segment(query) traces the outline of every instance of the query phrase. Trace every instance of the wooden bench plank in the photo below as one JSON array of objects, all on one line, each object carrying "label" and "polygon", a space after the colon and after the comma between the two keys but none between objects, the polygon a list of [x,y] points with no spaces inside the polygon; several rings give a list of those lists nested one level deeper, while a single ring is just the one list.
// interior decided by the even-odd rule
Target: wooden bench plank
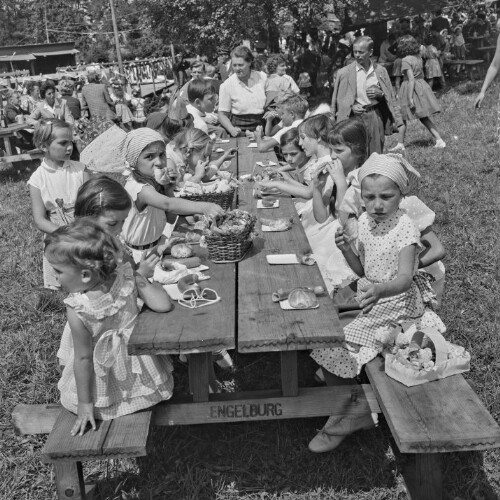
[{"label": "wooden bench plank", "polygon": [[42,462],[47,463],[59,460],[74,460],[79,461],[99,458],[102,452],[102,448],[108,432],[111,425],[111,421],[96,421],[97,431],[86,431],[83,436],[72,436],[70,432],[76,420],[77,416],[65,410],[60,412],[53,429],[48,438],[42,451]]},{"label": "wooden bench plank", "polygon": [[500,428],[478,397],[462,376],[458,375],[414,387],[407,387],[387,376],[384,370],[384,359],[378,357],[366,365],[366,372],[399,449],[402,453],[434,453],[483,450],[500,447]]},{"label": "wooden bench plank", "polygon": [[[239,191],[239,206],[259,217],[276,218],[293,216],[294,223],[290,231],[263,233],[261,238],[256,239],[246,258],[238,264],[238,351],[243,352],[302,350],[335,346],[342,342],[344,337],[337,314],[328,295],[319,297],[319,309],[300,311],[283,311],[277,303],[271,301],[271,294],[280,288],[290,290],[299,286],[322,286],[326,289],[323,279],[317,266],[291,265],[269,265],[266,260],[267,254],[305,253],[311,250],[291,197],[280,197],[280,207],[276,209],[257,209],[253,193],[253,184],[245,182]],[[240,139],[238,169],[239,173],[252,173],[255,162],[269,158],[277,161],[273,152],[262,154],[246,146],[247,139]],[[259,221],[256,228],[260,231],[261,225]]]},{"label": "wooden bench plank", "polygon": [[77,417],[63,408],[60,412],[42,451],[42,462],[47,463],[59,461],[79,461],[140,456],[146,455],[146,447],[151,419],[152,410],[146,410],[107,421],[96,421],[97,427],[96,431],[87,430],[83,436],[71,436],[70,432]]},{"label": "wooden bench plank", "polygon": [[128,344],[129,354],[172,354],[210,352],[223,349],[233,349],[235,345],[234,335],[235,327],[235,293],[236,281],[234,264],[216,264],[207,260],[207,251],[193,245],[195,252],[210,269],[205,272],[212,278],[201,282],[201,286],[211,288],[218,292],[222,300],[216,304],[196,309],[189,309],[175,303],[173,310],[167,313],[158,313],[148,310],[140,313]]},{"label": "wooden bench plank", "polygon": [[152,410],[148,409],[139,412],[114,419],[110,430],[108,433],[102,449],[103,458],[118,458],[144,456],[146,455],[146,446],[149,433],[152,415]]},{"label": "wooden bench plank", "polygon": [[[310,416],[326,416],[344,407],[339,402],[345,397],[352,397],[354,385],[340,388],[331,387],[299,388],[298,394],[301,398],[293,397],[284,398],[280,390],[245,391],[234,393],[209,394],[209,402],[197,403],[192,403],[193,398],[189,396],[177,396],[168,401],[163,402],[152,408],[152,425],[187,425],[228,421],[228,411],[221,411],[219,417],[213,417],[213,405],[219,406],[226,403],[246,405],[253,404],[265,404],[274,400],[286,405],[283,418],[294,418]],[[17,414],[16,428],[22,432],[28,430],[27,434],[48,434],[53,427],[60,413],[65,412],[62,405],[18,405],[14,410]],[[355,410],[360,414],[365,411],[364,403],[365,399],[371,412],[379,413],[381,411],[374,393],[370,385],[366,384],[356,388],[354,400],[360,401],[360,406],[356,405]],[[36,415],[42,416],[40,428],[35,426]],[[23,424],[24,419],[29,413],[31,421],[28,427]],[[257,416],[251,420],[260,420]]]},{"label": "wooden bench plank", "polygon": [[[376,399],[369,385],[360,387],[350,386],[299,388],[297,396],[283,397],[280,390],[253,391],[242,393],[211,394],[208,402],[178,402],[174,399],[170,401],[161,403],[154,408],[153,425],[188,425],[204,423],[217,423],[268,420],[275,420],[335,415],[346,415],[346,407],[349,407],[349,414],[362,415],[368,411],[375,412],[381,412]],[[351,401],[356,400],[356,405],[347,405],[345,401]]]}]

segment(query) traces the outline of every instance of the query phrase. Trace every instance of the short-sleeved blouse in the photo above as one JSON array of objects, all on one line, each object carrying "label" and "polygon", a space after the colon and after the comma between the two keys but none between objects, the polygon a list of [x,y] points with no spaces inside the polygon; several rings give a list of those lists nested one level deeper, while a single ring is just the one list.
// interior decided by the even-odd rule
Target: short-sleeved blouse
[{"label": "short-sleeved blouse", "polygon": [[156,242],[161,237],[167,221],[165,211],[149,205],[139,212],[137,208],[136,203],[139,194],[147,185],[139,182],[131,176],[126,180],[125,189],[132,199],[132,207],[124,223],[122,234],[124,241],[129,244],[140,246]]},{"label": "short-sleeved blouse", "polygon": [[402,63],[401,67],[403,74],[405,70],[411,69],[413,73],[415,79],[425,78],[424,77],[423,62],[421,57],[414,56],[412,55],[408,55],[402,59]]},{"label": "short-sleeved blouse", "polygon": [[247,84],[241,81],[236,74],[231,75],[227,80],[222,83],[219,93],[219,111],[230,113],[237,115],[258,114],[263,114],[266,100],[266,86],[267,76],[265,73],[252,70]]},{"label": "short-sleeved blouse", "polygon": [[[399,253],[405,247],[415,244],[421,249],[420,234],[417,228],[405,211],[398,209],[388,220],[377,223],[365,212],[359,218],[359,236],[358,243],[360,260],[364,270],[366,278],[373,283],[386,283],[396,278],[398,274]],[[414,269],[414,275],[418,269],[418,251],[415,256]]]},{"label": "short-sleeved blouse", "polygon": [[28,185],[32,186],[40,190],[41,196],[47,212],[51,212],[58,209],[58,205],[56,200],[63,200],[64,210],[69,211],[73,210],[77,195],[77,191],[85,181],[84,174],[86,168],[84,164],[79,162],[68,160],[60,167],[52,167],[48,165],[44,159],[41,164],[28,180]]}]

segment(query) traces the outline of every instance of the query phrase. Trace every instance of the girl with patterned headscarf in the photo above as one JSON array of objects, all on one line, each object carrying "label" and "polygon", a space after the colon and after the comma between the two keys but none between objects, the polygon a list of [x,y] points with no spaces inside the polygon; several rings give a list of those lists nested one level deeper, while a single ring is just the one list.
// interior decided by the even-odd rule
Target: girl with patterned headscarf
[{"label": "girl with patterned headscarf", "polygon": [[[322,367],[327,383],[334,385],[349,383],[346,379],[355,384],[354,378],[359,374],[363,365],[373,359],[378,353],[378,345],[375,338],[376,330],[409,321],[415,322],[419,328],[432,327],[441,332],[445,332],[445,326],[431,308],[434,295],[428,282],[418,272],[418,257],[423,248],[420,239],[420,232],[409,216],[400,207],[401,198],[410,192],[420,176],[402,158],[395,155],[381,155],[374,152],[361,168],[358,175],[361,186],[361,194],[366,210],[359,218],[358,235],[358,255],[354,252],[341,227],[337,232],[335,241],[352,269],[359,275],[357,301],[362,309],[361,314],[344,328],[345,341],[342,347],[314,350],[311,355]],[[325,426],[309,444],[310,450],[314,452],[330,451],[338,446],[345,436],[357,430],[374,427],[370,413],[360,416],[330,417]]]},{"label": "girl with patterned headscarf", "polygon": [[139,262],[145,252],[151,253],[151,249],[156,249],[161,254],[165,240],[164,232],[167,221],[166,212],[176,215],[184,215],[201,214],[211,217],[224,214],[222,208],[214,203],[198,202],[167,196],[161,193],[163,184],[169,183],[166,169],[165,144],[162,137],[159,133],[148,128],[141,128],[130,132],[124,137],[119,147],[120,152],[125,162],[126,168],[124,173],[127,177],[125,188],[132,199],[132,208],[124,224],[122,234],[124,241],[131,248],[135,262]]}]

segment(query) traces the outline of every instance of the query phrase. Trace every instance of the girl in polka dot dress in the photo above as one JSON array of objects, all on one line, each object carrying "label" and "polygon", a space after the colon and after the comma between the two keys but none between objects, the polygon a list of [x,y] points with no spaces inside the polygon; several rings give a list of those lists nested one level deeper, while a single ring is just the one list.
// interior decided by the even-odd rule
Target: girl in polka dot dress
[{"label": "girl in polka dot dress", "polygon": [[[313,350],[311,356],[321,365],[328,385],[337,385],[356,382],[352,379],[360,373],[362,366],[378,354],[375,333],[378,328],[411,320],[416,321],[419,327],[433,327],[442,332],[445,328],[438,316],[425,311],[425,305],[433,296],[431,286],[417,273],[419,252],[424,248],[420,241],[420,232],[405,211],[399,207],[403,196],[408,194],[414,170],[405,170],[406,160],[392,155],[380,155],[374,152],[361,168],[358,175],[361,186],[361,195],[367,211],[359,217],[358,234],[358,255],[353,251],[350,242],[340,227],[334,240],[353,270],[359,275],[357,300],[362,308],[362,313],[344,328],[345,340],[343,347]],[[312,452],[324,452],[336,448],[345,437],[356,430],[374,427],[370,413],[359,417],[330,417],[325,426],[308,446]]]}]

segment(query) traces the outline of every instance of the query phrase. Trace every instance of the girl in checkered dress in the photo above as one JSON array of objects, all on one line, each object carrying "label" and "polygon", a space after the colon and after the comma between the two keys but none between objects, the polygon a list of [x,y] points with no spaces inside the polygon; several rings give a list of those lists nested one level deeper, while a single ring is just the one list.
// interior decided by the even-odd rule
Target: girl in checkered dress
[{"label": "girl in checkered dress", "polygon": [[[423,248],[420,239],[420,232],[406,212],[399,207],[402,197],[409,193],[410,181],[416,181],[415,172],[402,157],[373,153],[361,168],[358,175],[361,186],[361,194],[366,210],[358,219],[358,255],[353,249],[342,228],[337,229],[335,241],[351,268],[359,275],[357,300],[362,308],[362,313],[344,328],[345,340],[343,347],[313,350],[312,356],[322,367],[327,382],[334,386],[343,383],[354,383],[352,379],[359,374],[363,365],[374,358],[378,353],[375,335],[376,329],[407,321],[415,321],[419,327],[433,327],[444,332],[444,326],[436,314],[425,310],[425,305],[434,297],[430,285],[417,272],[420,252]],[[309,445],[310,451],[319,452],[332,450],[351,432],[373,426],[372,417],[368,414],[361,417],[331,417],[325,426]]]},{"label": "girl in checkered dress", "polygon": [[71,294],[65,299],[73,343],[58,385],[63,406],[79,416],[70,433],[82,435],[88,423],[96,430],[95,418],[108,420],[152,406],[171,397],[173,389],[172,365],[169,356],[129,356],[127,350],[127,345],[138,315],[137,296],[141,298],[148,307],[157,312],[168,312],[171,308],[170,299],[160,285],[152,284],[140,274],[134,272],[129,262],[120,264],[120,250],[114,237],[106,232],[92,219],[83,217],[68,225],[60,228],[46,237],[45,256],[55,272],[60,285]]}]

